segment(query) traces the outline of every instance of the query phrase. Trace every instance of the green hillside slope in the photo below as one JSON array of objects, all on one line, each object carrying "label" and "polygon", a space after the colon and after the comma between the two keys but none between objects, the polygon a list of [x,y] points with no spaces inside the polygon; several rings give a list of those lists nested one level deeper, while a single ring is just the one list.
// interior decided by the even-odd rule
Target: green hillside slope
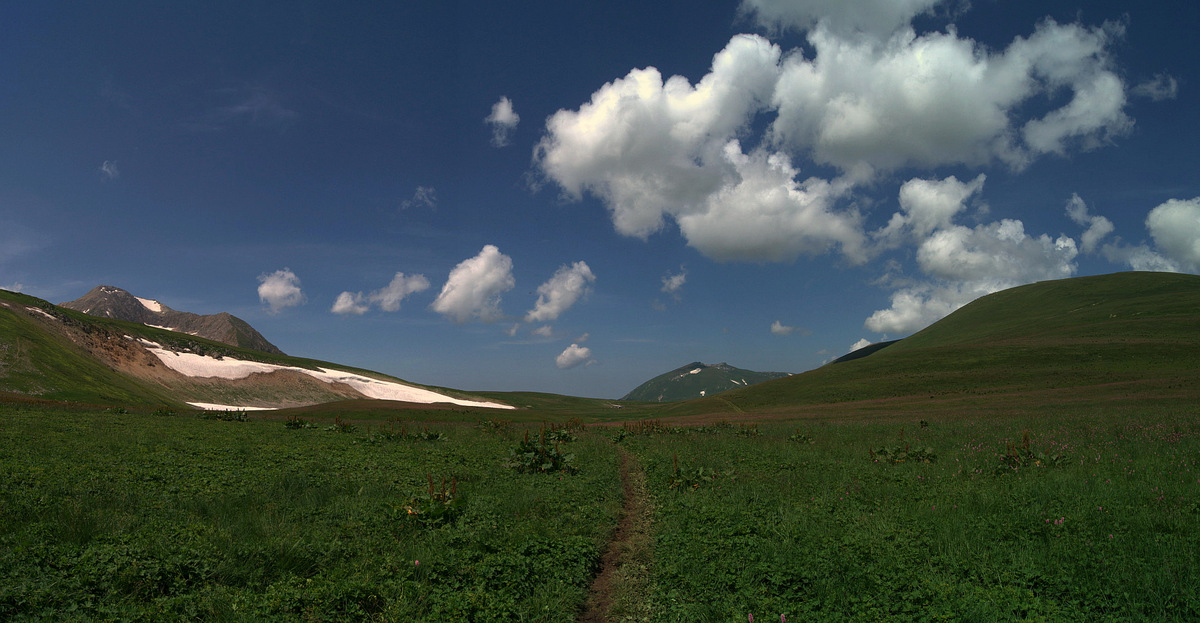
[{"label": "green hillside slope", "polygon": [[920,332],[865,357],[825,366],[802,374],[723,394],[717,399],[704,399],[679,405],[674,414],[760,410],[901,397],[930,398],[951,395],[981,395],[1131,383],[1193,384],[1200,376],[1200,276],[1159,273],[1120,273],[1031,284],[980,298]]},{"label": "green hillside slope", "polygon": [[[102,404],[128,404],[135,403],[176,405],[180,404],[162,390],[122,375],[103,365],[83,349],[76,345],[62,333],[45,329],[45,322],[76,323],[71,315],[40,299],[20,294],[0,290],[0,391],[48,400]],[[53,315],[57,320],[51,320],[42,314]]]}]

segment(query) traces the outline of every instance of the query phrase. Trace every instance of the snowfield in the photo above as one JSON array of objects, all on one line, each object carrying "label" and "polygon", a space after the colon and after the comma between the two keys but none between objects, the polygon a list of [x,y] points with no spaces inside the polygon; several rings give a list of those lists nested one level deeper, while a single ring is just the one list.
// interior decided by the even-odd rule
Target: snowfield
[{"label": "snowfield", "polygon": [[145,308],[153,312],[162,313],[162,307],[160,303],[156,300],[146,299],[139,297],[135,297]]},{"label": "snowfield", "polygon": [[[321,368],[315,371],[302,368],[240,360],[228,357],[221,359],[190,353],[177,353],[162,348],[158,344],[145,340],[139,340],[169,368],[186,376],[206,378],[219,378],[231,380],[243,379],[257,373],[268,374],[279,371],[291,371],[303,373],[326,383],[344,383],[368,398],[429,404],[438,403],[448,403],[465,406],[506,409],[515,409],[511,405],[455,398],[426,389],[396,382],[380,380],[348,372]],[[233,407],[214,405],[217,409],[243,409],[246,407]]]}]

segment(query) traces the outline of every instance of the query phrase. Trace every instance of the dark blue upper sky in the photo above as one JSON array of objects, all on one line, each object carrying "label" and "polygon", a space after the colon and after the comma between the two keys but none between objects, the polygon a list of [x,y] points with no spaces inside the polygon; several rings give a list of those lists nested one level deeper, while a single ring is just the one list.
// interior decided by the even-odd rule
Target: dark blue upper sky
[{"label": "dark blue upper sky", "polygon": [[694,360],[765,370],[803,371],[863,343],[907,335],[982,294],[1032,281],[1134,269],[1200,272],[1199,62],[1187,33],[1200,19],[1197,3],[1029,2],[907,0],[691,2],[334,3],[228,2],[27,3],[0,9],[0,285],[62,303],[106,283],[190,312],[239,314],[289,353],[371,368],[417,382],[467,389],[533,390],[616,398],[652,376]]}]

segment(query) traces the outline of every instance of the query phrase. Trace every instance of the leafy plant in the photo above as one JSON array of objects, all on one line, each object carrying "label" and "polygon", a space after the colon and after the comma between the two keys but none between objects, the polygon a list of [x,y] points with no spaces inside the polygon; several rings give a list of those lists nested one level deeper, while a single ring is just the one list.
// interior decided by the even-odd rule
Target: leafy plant
[{"label": "leafy plant", "polygon": [[799,428],[795,433],[787,438],[790,442],[811,445],[817,443],[810,435],[803,433]]},{"label": "leafy plant", "polygon": [[358,428],[353,424],[341,420],[340,416],[335,416],[334,424],[326,428],[325,430],[330,432],[347,433],[354,433]]},{"label": "leafy plant", "polygon": [[543,428],[536,441],[531,439],[527,430],[522,441],[510,449],[510,463],[518,472],[527,473],[536,472],[541,473],[556,472],[577,473],[577,468],[572,465],[575,458],[574,454],[561,452],[560,442],[553,442],[552,445],[547,444],[547,432]]},{"label": "leafy plant", "polygon": [[681,470],[678,465],[677,455],[672,456],[673,469],[672,475],[668,480],[668,488],[682,490],[695,491],[705,484],[713,482],[719,478],[721,474],[717,470],[702,466],[694,468]]},{"label": "leafy plant", "polygon": [[410,433],[404,424],[397,430],[394,425],[387,429],[381,429],[373,431],[364,441],[369,444],[376,444],[384,442],[411,441],[444,441],[450,438],[446,434],[439,431],[431,431],[428,427],[424,427],[422,431]]},{"label": "leafy plant", "polygon": [[546,431],[546,437],[548,441],[563,443],[576,441],[578,437],[572,432],[566,428],[553,428],[553,427]]},{"label": "leafy plant", "polygon": [[434,527],[454,523],[461,514],[465,498],[457,493],[457,478],[451,477],[448,491],[446,477],[442,478],[440,490],[435,489],[434,481],[431,473],[427,473],[428,485],[428,498],[414,498],[401,507],[404,512],[403,519],[408,522],[421,525],[425,527]]},{"label": "leafy plant", "polygon": [[297,416],[289,416],[284,423],[285,427],[289,429],[310,429],[316,427],[312,423]]},{"label": "leafy plant", "polygon": [[1000,474],[1013,472],[1021,468],[1036,467],[1057,467],[1065,464],[1070,458],[1064,453],[1057,453],[1049,454],[1033,449],[1029,431],[1025,430],[1022,435],[1022,439],[1020,443],[1007,442],[1006,452],[1000,456],[1000,462],[995,471]]}]

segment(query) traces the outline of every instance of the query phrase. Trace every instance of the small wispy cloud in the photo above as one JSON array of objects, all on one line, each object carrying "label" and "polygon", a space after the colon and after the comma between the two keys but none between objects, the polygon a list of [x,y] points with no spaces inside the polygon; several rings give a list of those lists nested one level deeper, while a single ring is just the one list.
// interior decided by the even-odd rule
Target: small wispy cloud
[{"label": "small wispy cloud", "polygon": [[513,109],[511,100],[503,95],[493,106],[490,115],[485,118],[484,122],[491,126],[493,134],[492,143],[495,147],[503,147],[509,144],[510,137],[519,123],[520,117]]},{"label": "small wispy cloud", "polygon": [[775,320],[770,327],[770,332],[775,335],[785,336],[794,334],[807,335],[811,332],[807,330],[799,327],[785,325],[779,320]]},{"label": "small wispy cloud", "polygon": [[1085,253],[1091,253],[1095,250],[1102,239],[1114,230],[1114,226],[1111,221],[1103,216],[1096,216],[1090,215],[1086,204],[1078,194],[1073,194],[1067,203],[1066,212],[1069,218],[1076,223],[1087,228],[1081,237],[1081,250]]},{"label": "small wispy cloud", "polygon": [[1177,98],[1178,88],[1178,81],[1173,77],[1166,74],[1157,74],[1154,78],[1143,82],[1139,84],[1132,89],[1132,93],[1139,96],[1148,98],[1155,102],[1173,99]]},{"label": "small wispy cloud", "polygon": [[431,285],[427,278],[419,274],[410,276],[398,271],[389,284],[383,288],[366,295],[361,292],[353,293],[348,291],[340,293],[331,310],[333,313],[342,314],[362,315],[369,311],[371,305],[377,305],[384,311],[392,312],[399,311],[402,300],[411,294],[427,290]]},{"label": "small wispy cloud", "polygon": [[667,273],[662,279],[662,284],[661,291],[672,296],[677,301],[681,299],[681,293],[687,279],[686,269],[681,266],[680,271],[675,274]]},{"label": "small wispy cloud", "polygon": [[849,352],[854,352],[863,348],[871,345],[873,343],[865,338],[861,338],[851,346]]},{"label": "small wispy cloud", "polygon": [[212,107],[184,124],[188,129],[201,132],[217,132],[226,130],[234,126],[243,125],[270,129],[282,132],[288,129],[300,119],[300,113],[285,106],[280,95],[271,89],[261,86],[219,89],[215,95],[229,103]]},{"label": "small wispy cloud", "polygon": [[116,161],[109,160],[105,160],[99,168],[99,170],[106,179],[115,179],[119,177],[120,173]]},{"label": "small wispy cloud", "polygon": [[401,202],[401,208],[407,210],[407,209],[421,207],[431,209],[436,209],[438,201],[436,189],[431,186],[417,186],[412,197]]}]

